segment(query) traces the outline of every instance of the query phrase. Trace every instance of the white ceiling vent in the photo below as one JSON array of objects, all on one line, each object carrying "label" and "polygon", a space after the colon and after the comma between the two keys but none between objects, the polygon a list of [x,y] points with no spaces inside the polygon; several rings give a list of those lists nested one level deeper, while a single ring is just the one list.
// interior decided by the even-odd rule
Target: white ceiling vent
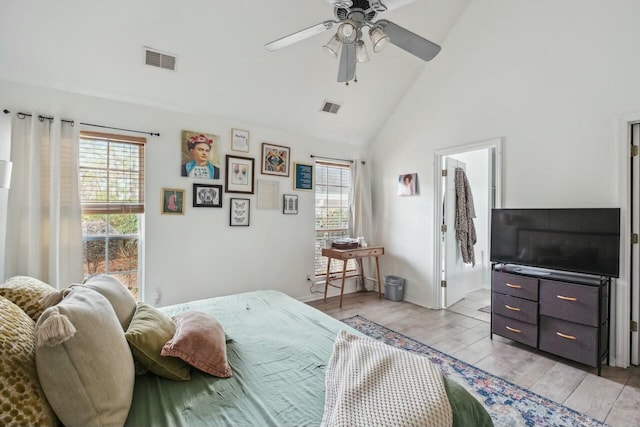
[{"label": "white ceiling vent", "polygon": [[328,101],[325,100],[322,105],[320,111],[329,113],[333,114],[337,113],[341,106],[340,104],[335,103]]},{"label": "white ceiling vent", "polygon": [[176,67],[176,56],[170,54],[146,47],[144,48],[145,58],[145,64],[151,66],[173,71],[175,71]]}]

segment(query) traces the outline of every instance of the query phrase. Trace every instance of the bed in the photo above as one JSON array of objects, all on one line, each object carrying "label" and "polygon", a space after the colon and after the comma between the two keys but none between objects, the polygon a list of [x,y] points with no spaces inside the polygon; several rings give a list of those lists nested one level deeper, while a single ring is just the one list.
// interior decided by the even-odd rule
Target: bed
[{"label": "bed", "polygon": [[[362,336],[358,331],[323,313],[280,292],[265,290],[195,301],[161,308],[169,317],[192,310],[213,315],[223,327],[227,337],[227,356],[234,375],[229,378],[217,378],[193,369],[190,381],[173,381],[148,373],[136,377],[131,408],[126,423],[128,427],[151,426],[317,426],[322,423],[325,401],[325,380],[327,363],[331,357],[335,340],[340,330],[345,330],[352,334]],[[445,378],[444,385],[452,409],[454,426],[492,426],[491,420],[481,404],[459,385]]]}]

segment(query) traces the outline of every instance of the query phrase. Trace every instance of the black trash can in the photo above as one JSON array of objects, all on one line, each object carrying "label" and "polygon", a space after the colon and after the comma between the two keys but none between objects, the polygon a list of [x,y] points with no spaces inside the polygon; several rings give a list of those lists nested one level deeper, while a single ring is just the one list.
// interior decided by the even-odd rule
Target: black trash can
[{"label": "black trash can", "polygon": [[384,276],[384,298],[394,301],[402,301],[404,296],[405,279],[401,277],[395,276]]}]

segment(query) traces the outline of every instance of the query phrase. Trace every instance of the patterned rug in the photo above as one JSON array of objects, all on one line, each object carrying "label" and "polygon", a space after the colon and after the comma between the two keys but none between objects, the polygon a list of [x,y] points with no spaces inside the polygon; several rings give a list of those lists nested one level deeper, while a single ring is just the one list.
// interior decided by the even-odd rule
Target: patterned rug
[{"label": "patterned rug", "polygon": [[444,375],[462,385],[484,405],[491,417],[496,427],[543,426],[573,427],[606,426],[604,423],[559,404],[439,351],[429,346],[359,316],[343,319],[343,322],[368,336],[382,341],[390,345],[427,356],[433,363],[440,367]]}]

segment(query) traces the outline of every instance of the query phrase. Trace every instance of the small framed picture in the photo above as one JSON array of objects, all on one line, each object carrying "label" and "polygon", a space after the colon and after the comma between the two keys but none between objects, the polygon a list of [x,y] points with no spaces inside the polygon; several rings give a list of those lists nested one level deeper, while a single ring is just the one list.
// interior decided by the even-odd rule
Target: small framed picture
[{"label": "small framed picture", "polygon": [[226,169],[225,192],[228,193],[243,193],[254,194],[254,167],[255,160],[254,158],[226,155]]},{"label": "small framed picture", "polygon": [[178,215],[184,215],[184,210],[185,190],[183,189],[162,188],[162,193],[161,198],[162,202],[161,213],[163,214]]},{"label": "small framed picture", "polygon": [[195,183],[193,185],[193,207],[207,207],[222,208],[222,185],[199,184]]},{"label": "small framed picture", "polygon": [[290,176],[289,170],[290,148],[288,147],[266,143],[262,143],[261,172],[262,174],[273,175],[288,177]]},{"label": "small framed picture", "polygon": [[249,131],[242,130],[238,129],[232,129],[231,134],[231,150],[234,151],[245,152],[249,152]]},{"label": "small framed picture", "polygon": [[411,196],[418,195],[417,177],[417,173],[411,173],[399,175],[398,179],[397,196]]},{"label": "small framed picture", "polygon": [[250,199],[240,198],[230,198],[230,226],[249,226],[250,220]]},{"label": "small framed picture", "polygon": [[293,189],[297,191],[313,191],[314,171],[314,166],[311,164],[299,163],[295,162],[294,165]]},{"label": "small framed picture", "polygon": [[298,195],[284,194],[283,197],[283,214],[298,214]]}]

